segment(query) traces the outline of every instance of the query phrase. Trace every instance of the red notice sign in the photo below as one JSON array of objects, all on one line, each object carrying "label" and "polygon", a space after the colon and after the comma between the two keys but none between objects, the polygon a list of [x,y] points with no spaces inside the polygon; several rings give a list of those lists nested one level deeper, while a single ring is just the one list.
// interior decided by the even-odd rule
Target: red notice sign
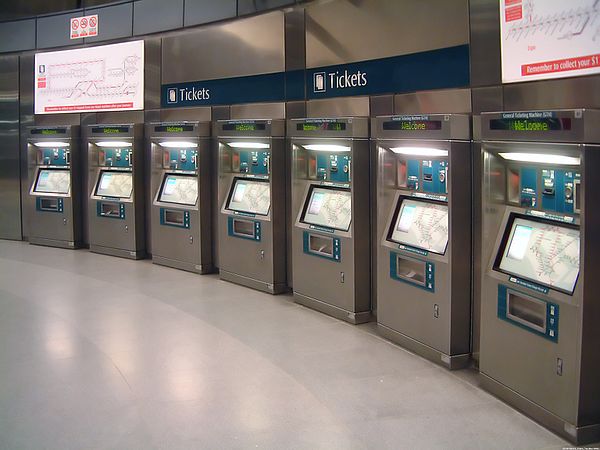
[{"label": "red notice sign", "polygon": [[563,59],[524,65],[521,66],[521,74],[525,76],[563,72],[567,71],[588,69],[600,67],[600,54],[595,54],[586,56]]},{"label": "red notice sign", "polygon": [[513,6],[505,9],[505,20],[507,23],[513,21],[514,21],[522,19],[523,15],[523,10],[522,5],[517,5],[519,6]]}]

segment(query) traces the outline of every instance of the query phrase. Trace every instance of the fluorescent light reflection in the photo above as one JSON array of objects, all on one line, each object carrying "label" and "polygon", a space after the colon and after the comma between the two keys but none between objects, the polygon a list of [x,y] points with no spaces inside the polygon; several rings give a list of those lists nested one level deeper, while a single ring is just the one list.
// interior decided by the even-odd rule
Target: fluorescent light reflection
[{"label": "fluorescent light reflection", "polygon": [[131,142],[121,141],[100,141],[95,143],[98,147],[109,147],[113,148],[118,147],[131,147],[133,144]]},{"label": "fluorescent light reflection", "polygon": [[164,142],[159,142],[159,145],[166,148],[197,148],[198,146],[199,145],[195,142],[187,141],[162,141]]},{"label": "fluorescent light reflection", "polygon": [[580,165],[580,159],[581,158],[554,154],[532,153],[498,153],[504,159],[512,161],[536,163],[554,164],[561,165]]},{"label": "fluorescent light reflection", "polygon": [[397,154],[409,155],[414,156],[422,156],[441,157],[448,156],[448,151],[436,148],[424,147],[395,147],[390,150]]},{"label": "fluorescent light reflection", "polygon": [[68,147],[71,145],[67,142],[59,141],[42,141],[38,142],[35,142],[34,145],[38,147]]},{"label": "fluorescent light reflection", "polygon": [[315,151],[338,152],[348,152],[352,149],[348,146],[337,145],[329,144],[309,144],[303,146],[308,150]]},{"label": "fluorescent light reflection", "polygon": [[259,149],[266,149],[270,147],[270,145],[266,143],[254,142],[248,142],[240,141],[238,142],[226,142],[226,146],[227,145],[234,148]]}]

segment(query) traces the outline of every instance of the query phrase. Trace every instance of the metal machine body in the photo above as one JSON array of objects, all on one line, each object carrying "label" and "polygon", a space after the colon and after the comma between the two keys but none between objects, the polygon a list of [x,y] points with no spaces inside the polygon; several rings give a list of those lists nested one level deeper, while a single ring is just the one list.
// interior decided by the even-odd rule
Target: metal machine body
[{"label": "metal machine body", "polygon": [[299,303],[354,324],[371,320],[370,242],[369,145],[369,119],[362,117],[328,119],[293,119],[288,121],[288,132],[291,141],[292,159],[292,212],[293,228],[292,235],[294,300]]},{"label": "metal machine body", "polygon": [[218,234],[219,256],[219,272],[222,279],[274,294],[287,291],[286,271],[285,164],[285,120],[227,120],[216,122],[214,132],[218,140],[219,166],[218,195],[219,207]]},{"label": "metal machine body", "polygon": [[377,273],[376,277],[378,306],[377,320],[380,333],[391,340],[429,359],[452,369],[465,367],[470,360],[471,288],[472,271],[471,266],[471,124],[469,115],[452,114],[380,116],[372,121],[372,136],[376,139],[374,148],[377,153]]},{"label": "metal machine body", "polygon": [[475,129],[480,130],[482,175],[481,334],[480,365],[483,387],[576,444],[600,441],[600,362],[598,350],[600,343],[600,304],[598,295],[600,267],[600,213],[597,206],[600,193],[600,110],[560,110],[521,112],[485,113],[478,117]]},{"label": "metal machine body", "polygon": [[151,212],[151,227],[152,259],[153,263],[202,274],[213,272],[213,257],[211,215],[212,209],[210,127],[210,122],[147,123],[146,134],[150,142],[151,166],[151,190],[153,197]]},{"label": "metal machine body", "polygon": [[29,187],[28,217],[29,221],[29,243],[66,248],[79,248],[82,244],[82,200],[80,142],[80,128],[76,126],[62,126],[58,127],[32,127],[28,129],[27,156]]},{"label": "metal machine body", "polygon": [[144,173],[143,124],[117,124],[115,125],[88,125],[86,137],[89,173],[88,182],[88,217],[90,250],[94,252],[133,259],[145,258],[146,252],[145,236]]}]

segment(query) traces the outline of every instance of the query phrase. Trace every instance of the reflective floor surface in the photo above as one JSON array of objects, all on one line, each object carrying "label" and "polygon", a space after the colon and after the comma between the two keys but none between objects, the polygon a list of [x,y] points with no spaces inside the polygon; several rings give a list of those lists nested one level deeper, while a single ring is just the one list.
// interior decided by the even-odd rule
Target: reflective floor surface
[{"label": "reflective floor surface", "polygon": [[471,372],[450,373],[377,337],[372,324],[355,327],[294,304],[289,296],[272,296],[220,281],[217,276],[200,276],[154,265],[147,261],[132,261],[89,253],[32,246],[25,243],[0,241],[0,449],[226,449],[230,448],[323,449],[385,448],[394,449],[560,449],[567,443],[476,387],[476,375]]}]

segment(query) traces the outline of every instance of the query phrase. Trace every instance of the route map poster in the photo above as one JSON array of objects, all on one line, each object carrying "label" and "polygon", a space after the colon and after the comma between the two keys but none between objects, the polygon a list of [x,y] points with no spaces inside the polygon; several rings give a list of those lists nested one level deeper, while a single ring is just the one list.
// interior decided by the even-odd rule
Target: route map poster
[{"label": "route map poster", "polygon": [[130,42],[55,52],[39,53],[35,54],[35,114],[42,114],[131,110],[142,110],[144,106],[144,42],[140,40]]},{"label": "route map poster", "polygon": [[508,83],[588,75],[600,73],[600,0],[500,0],[500,8],[502,60],[502,82]]}]

